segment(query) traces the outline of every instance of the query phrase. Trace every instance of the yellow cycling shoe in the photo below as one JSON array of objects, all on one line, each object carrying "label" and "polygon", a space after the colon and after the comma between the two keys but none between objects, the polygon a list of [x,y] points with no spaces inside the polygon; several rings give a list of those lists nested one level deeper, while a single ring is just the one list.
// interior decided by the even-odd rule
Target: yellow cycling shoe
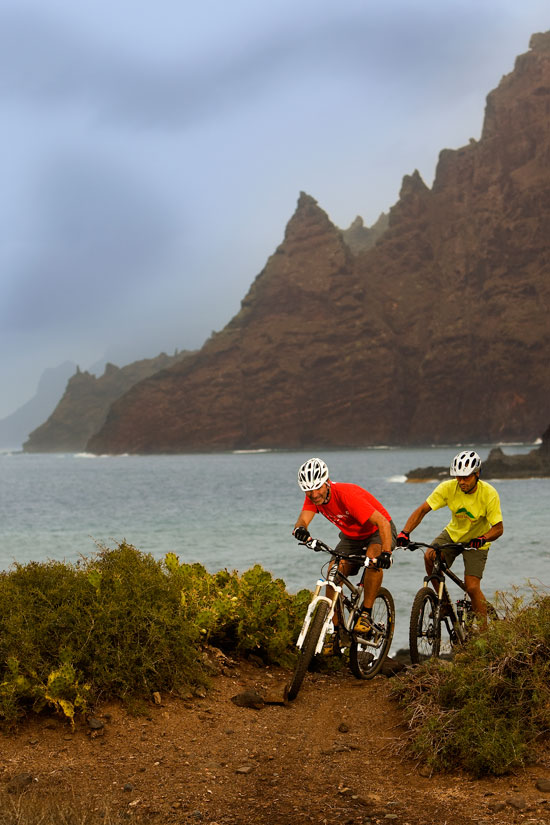
[{"label": "yellow cycling shoe", "polygon": [[360,615],[354,627],[354,632],[359,633],[364,636],[368,634],[372,631],[373,625],[371,617],[364,609]]}]

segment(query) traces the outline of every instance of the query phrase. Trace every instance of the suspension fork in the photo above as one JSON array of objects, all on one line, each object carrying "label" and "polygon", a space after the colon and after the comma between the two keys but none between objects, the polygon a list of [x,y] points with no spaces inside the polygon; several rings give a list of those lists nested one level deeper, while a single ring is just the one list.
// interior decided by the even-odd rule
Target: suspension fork
[{"label": "suspension fork", "polygon": [[436,613],[436,617],[440,616],[442,605],[446,603],[450,603],[450,598],[445,583],[444,575],[439,571],[432,571],[433,574],[424,576],[424,586],[429,587],[433,584],[433,588],[435,591],[437,598]]},{"label": "suspension fork", "polygon": [[[327,603],[330,608],[322,628],[316,648],[315,653],[321,652],[326,634],[329,627],[331,626],[337,602],[342,591],[342,587],[334,582],[326,579],[319,579],[316,584],[312,599],[308,607],[302,628],[300,634],[296,643],[297,647],[301,648],[310,625],[312,617],[318,604],[323,601]],[[333,590],[332,599],[326,594],[326,588],[329,584]],[[323,588],[325,588],[325,595],[320,594]]]},{"label": "suspension fork", "polygon": [[[451,625],[461,643],[465,642],[466,635],[462,626],[458,620],[454,611],[448,590],[446,586],[444,575],[438,572],[435,576],[426,576],[424,580],[425,586],[429,586],[430,582],[435,579],[437,586],[435,590],[438,599],[438,603],[436,607],[436,614],[446,623],[448,632],[450,630],[446,620],[451,621]],[[442,605],[448,605],[450,609],[450,616],[441,616]]]}]

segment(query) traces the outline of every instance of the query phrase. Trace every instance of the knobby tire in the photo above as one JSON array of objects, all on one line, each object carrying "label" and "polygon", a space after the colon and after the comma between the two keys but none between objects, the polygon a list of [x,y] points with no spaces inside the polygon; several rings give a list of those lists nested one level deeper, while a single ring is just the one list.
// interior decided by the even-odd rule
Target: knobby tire
[{"label": "knobby tire", "polygon": [[377,625],[383,626],[385,630],[380,647],[368,644],[368,638],[365,643],[358,641],[353,633],[349,653],[349,665],[354,676],[359,679],[370,679],[379,673],[389,652],[394,630],[395,614],[395,608],[392,594],[382,586],[373,604],[372,613],[373,622]]},{"label": "knobby tire", "polygon": [[411,664],[417,664],[430,658],[435,658],[439,656],[441,641],[441,619],[437,609],[438,601],[436,594],[425,586],[416,594],[411,608],[409,641]]},{"label": "knobby tire", "polygon": [[288,690],[288,699],[293,700],[297,695],[310,664],[314,656],[318,641],[329,610],[329,606],[327,602],[320,602],[313,616],[301,649],[298,660]]}]

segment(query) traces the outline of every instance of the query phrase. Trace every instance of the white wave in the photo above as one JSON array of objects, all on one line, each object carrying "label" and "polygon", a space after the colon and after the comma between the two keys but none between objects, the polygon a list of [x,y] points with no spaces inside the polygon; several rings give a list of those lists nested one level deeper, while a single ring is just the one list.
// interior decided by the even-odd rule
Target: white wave
[{"label": "white wave", "polygon": [[258,449],[250,449],[232,450],[233,454],[249,454],[268,453],[272,451],[270,448],[262,448]]},{"label": "white wave", "polygon": [[89,459],[99,459],[118,458],[129,457],[130,454],[126,453],[122,454],[118,454],[115,456],[112,454],[95,454],[86,452],[74,453],[73,456],[74,458]]},{"label": "white wave", "polygon": [[407,479],[406,475],[396,475],[392,476],[387,479],[388,483],[404,483],[408,480]]}]

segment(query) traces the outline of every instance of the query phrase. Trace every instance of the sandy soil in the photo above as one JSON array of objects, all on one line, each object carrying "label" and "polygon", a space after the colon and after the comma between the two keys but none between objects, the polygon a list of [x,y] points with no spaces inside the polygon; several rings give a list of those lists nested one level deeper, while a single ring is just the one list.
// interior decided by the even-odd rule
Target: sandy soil
[{"label": "sandy soil", "polygon": [[[308,674],[296,701],[284,704],[283,697],[289,674],[280,669],[259,667],[252,662],[223,662],[208,694],[183,700],[159,695],[147,706],[146,715],[130,715],[118,703],[96,708],[93,717],[78,722],[74,731],[60,719],[44,716],[28,721],[14,734],[0,736],[0,802],[1,822],[37,822],[28,811],[51,808],[44,822],[52,822],[59,813],[63,822],[100,822],[203,823],[210,825],[296,825],[303,823],[350,825],[373,823],[464,825],[489,822],[498,825],[550,823],[550,794],[536,788],[537,779],[550,779],[550,755],[522,774],[504,778],[475,780],[461,774],[430,777],[423,766],[396,754],[396,745],[405,735],[399,710],[388,697],[390,680],[381,674],[369,682],[358,681],[350,674]],[[266,700],[256,708],[239,706],[232,699],[246,691],[256,691]]]}]

